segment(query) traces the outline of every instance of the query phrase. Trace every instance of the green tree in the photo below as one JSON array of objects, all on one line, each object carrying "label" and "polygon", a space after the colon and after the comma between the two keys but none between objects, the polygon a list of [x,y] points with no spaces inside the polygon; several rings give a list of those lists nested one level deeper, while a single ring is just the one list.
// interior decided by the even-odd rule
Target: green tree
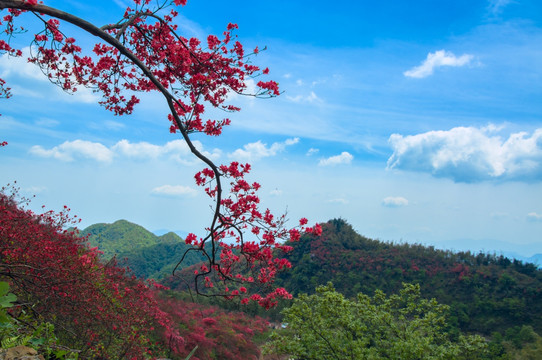
[{"label": "green tree", "polygon": [[481,336],[460,336],[455,342],[446,330],[446,317],[450,308],[446,305],[438,304],[435,299],[429,300],[421,298],[419,285],[404,284],[400,293],[388,297],[378,289],[373,297],[359,293],[355,300],[349,300],[335,290],[332,284],[318,287],[314,295],[301,294],[290,308],[284,310],[284,320],[287,324],[286,330],[272,334],[272,340],[266,347],[267,352],[279,354],[287,354],[297,359],[476,359],[487,358],[487,344]]}]

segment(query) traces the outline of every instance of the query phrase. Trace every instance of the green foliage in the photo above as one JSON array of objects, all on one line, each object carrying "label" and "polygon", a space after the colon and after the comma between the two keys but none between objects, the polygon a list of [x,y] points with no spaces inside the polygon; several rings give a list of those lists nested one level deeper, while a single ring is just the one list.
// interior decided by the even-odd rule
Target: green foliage
[{"label": "green foliage", "polygon": [[77,351],[63,347],[57,344],[58,340],[54,332],[54,325],[47,322],[38,322],[22,310],[17,318],[7,315],[5,308],[12,308],[17,299],[16,295],[9,293],[9,284],[0,280],[0,345],[2,349],[6,349],[22,345],[31,347],[37,350],[42,354],[58,359],[64,359],[68,360],[77,359],[78,355]]},{"label": "green foliage", "polygon": [[288,328],[282,332],[273,334],[271,343],[266,346],[266,351],[279,354],[286,354],[301,359],[471,359],[487,359],[487,345],[481,336],[468,336],[460,335],[455,342],[446,330],[446,318],[449,308],[433,300],[421,299],[419,285],[405,284],[399,294],[388,297],[381,291],[376,291],[372,298],[360,293],[355,300],[348,300],[330,285],[317,287],[315,295],[300,295],[291,307],[284,311],[284,319]]},{"label": "green foliage", "polygon": [[5,309],[12,307],[17,298],[13,293],[9,293],[9,284],[6,282],[0,281],[0,324],[3,324],[9,322],[9,319],[6,313]]}]

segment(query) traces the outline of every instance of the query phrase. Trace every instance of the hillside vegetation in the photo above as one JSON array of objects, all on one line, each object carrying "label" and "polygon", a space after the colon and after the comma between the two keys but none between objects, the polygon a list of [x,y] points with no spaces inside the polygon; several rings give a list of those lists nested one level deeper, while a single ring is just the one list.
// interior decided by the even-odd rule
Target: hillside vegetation
[{"label": "hillside vegetation", "polygon": [[313,293],[316,287],[331,281],[339,292],[348,297],[354,297],[358,293],[372,295],[378,288],[387,294],[398,293],[404,282],[420,284],[422,295],[427,298],[436,298],[438,302],[451,305],[450,325],[464,331],[488,335],[496,331],[503,333],[512,328],[523,325],[531,326],[538,333],[542,333],[542,271],[532,264],[490,254],[446,251],[420,245],[387,243],[369,239],[358,234],[344,220],[336,219],[323,224],[322,237],[305,236],[290,245],[294,247],[288,258],[292,264],[292,270],[280,274],[279,283],[296,295],[300,293]]},{"label": "hillside vegetation", "polygon": [[[191,359],[258,359],[260,351],[257,339],[267,329],[265,320],[240,313],[228,312],[216,307],[206,306],[182,299],[177,294],[165,292],[163,287],[151,281],[143,281],[117,265],[115,259],[104,259],[96,247],[89,247],[86,238],[80,236],[80,232],[64,230],[64,226],[73,222],[67,212],[36,214],[23,208],[16,194],[7,194],[0,192],[0,348],[5,349],[26,346],[32,347],[48,359],[153,359],[157,358],[184,359],[191,353]],[[102,235],[100,244],[114,246],[116,240],[138,235],[132,230],[143,228],[127,222],[119,222],[124,231],[111,231],[115,236],[113,241]],[[146,244],[139,249],[134,245],[131,249],[134,253],[151,251],[161,245],[177,245],[169,234],[153,245],[133,239],[132,244]],[[150,261],[144,268],[150,268],[154,261]],[[108,234],[107,229],[98,233]]]}]

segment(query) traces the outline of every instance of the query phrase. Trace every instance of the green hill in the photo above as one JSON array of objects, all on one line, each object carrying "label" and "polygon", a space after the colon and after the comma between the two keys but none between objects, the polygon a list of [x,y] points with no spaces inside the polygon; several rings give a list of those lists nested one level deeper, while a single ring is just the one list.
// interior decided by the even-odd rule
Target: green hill
[{"label": "green hill", "polygon": [[350,297],[360,292],[372,295],[377,288],[389,294],[398,292],[404,282],[420,284],[424,297],[435,298],[441,303],[451,305],[451,325],[465,331],[489,335],[496,330],[504,334],[508,329],[523,325],[531,325],[538,333],[542,333],[542,271],[532,264],[490,254],[446,251],[420,245],[386,243],[366,238],[358,234],[345,221],[338,219],[323,224],[323,233],[321,237],[305,236],[298,242],[290,244],[295,248],[289,256],[293,268],[280,274],[278,285],[283,286],[294,294],[314,292],[315,286],[332,281],[338,291]]},{"label": "green hill", "polygon": [[124,220],[119,220],[111,224],[101,223],[92,225],[82,230],[80,234],[84,235],[89,234],[89,241],[91,246],[97,246],[100,250],[104,252],[103,257],[107,261],[114,256],[124,252],[133,251],[137,249],[152,246],[158,244],[158,237],[141,226]]},{"label": "green hill", "polygon": [[[159,236],[155,235],[141,226],[124,220],[119,220],[111,224],[101,223],[92,225],[79,232],[83,235],[88,234],[90,246],[97,246],[103,253],[103,260],[107,261],[115,257],[120,265],[130,268],[137,277],[159,279],[169,275],[184,253],[189,247],[182,238],[172,232]],[[190,266],[203,260],[196,252],[190,252],[185,258],[181,268]]]}]

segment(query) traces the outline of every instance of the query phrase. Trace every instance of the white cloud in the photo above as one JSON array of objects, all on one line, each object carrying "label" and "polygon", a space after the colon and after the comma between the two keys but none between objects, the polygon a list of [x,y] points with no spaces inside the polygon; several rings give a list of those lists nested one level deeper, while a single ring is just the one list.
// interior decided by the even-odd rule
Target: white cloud
[{"label": "white cloud", "polygon": [[314,148],[310,148],[307,152],[306,154],[307,156],[311,156],[319,152],[319,149]]},{"label": "white cloud", "polygon": [[50,128],[58,126],[61,123],[57,120],[48,118],[40,118],[34,121],[34,122],[36,126],[41,127],[45,127]]},{"label": "white cloud", "polygon": [[449,66],[456,67],[463,66],[469,64],[474,57],[468,54],[464,54],[457,58],[453,53],[444,50],[440,50],[433,53],[429,53],[425,61],[419,66],[413,68],[404,72],[404,76],[408,77],[419,78],[424,78],[428,76],[433,74],[434,69],[445,66]]},{"label": "white cloud", "polygon": [[353,155],[347,152],[342,152],[340,155],[332,156],[328,158],[319,160],[319,165],[321,166],[329,166],[341,164],[350,164],[353,159]]},{"label": "white cloud", "polygon": [[187,186],[177,185],[164,185],[162,186],[156,187],[151,190],[151,194],[155,195],[171,197],[196,196],[197,192],[196,190]]},{"label": "white cloud", "polygon": [[187,147],[183,142],[184,146],[181,144],[181,140],[176,140],[169,142],[162,146],[151,144],[147,142],[131,143],[127,140],[123,139],[115,144],[111,149],[117,154],[132,158],[145,159],[152,158],[156,158],[163,154],[171,151],[172,149],[177,148],[176,150],[183,152],[186,152]]},{"label": "white cloud", "polygon": [[527,219],[528,221],[537,222],[542,222],[542,214],[539,214],[535,212],[530,212],[532,213],[527,214]]},{"label": "white cloud", "polygon": [[228,156],[237,160],[248,161],[252,161],[257,160],[261,158],[273,156],[280,152],[285,150],[286,146],[290,146],[298,143],[300,138],[291,138],[282,143],[276,142],[269,147],[266,144],[259,141],[252,143],[247,144],[243,146],[243,149],[238,149],[233,152]]},{"label": "white cloud", "polygon": [[125,128],[125,124],[119,122],[108,120],[106,121],[105,121],[103,125],[104,125],[106,129],[117,131],[122,129]]},{"label": "white cloud", "polygon": [[391,197],[387,197],[382,200],[382,205],[386,207],[400,207],[407,206],[409,203],[407,199],[403,197],[393,197],[389,196]]},{"label": "white cloud", "polygon": [[349,203],[349,201],[343,198],[336,198],[328,200],[328,203],[334,203],[343,204],[345,205]]},{"label": "white cloud", "polygon": [[31,195],[32,196],[37,194],[42,193],[47,190],[47,188],[43,186],[32,186],[22,189],[22,192],[25,194]]},{"label": "white cloud", "polygon": [[489,13],[492,15],[498,15],[501,13],[503,8],[510,4],[516,2],[513,0],[489,0],[487,8]]},{"label": "white cloud", "polygon": [[293,97],[289,96],[285,96],[291,101],[297,103],[305,102],[306,103],[311,103],[318,102],[322,101],[312,90],[309,95],[303,96],[304,95],[300,95]]},{"label": "white cloud", "polygon": [[[162,145],[157,145],[146,142],[131,143],[130,141],[124,139],[119,141],[114,146],[108,147],[100,143],[81,140],[67,141],[60,145],[49,149],[45,149],[41,146],[37,145],[32,147],[29,152],[35,155],[47,158],[53,158],[64,161],[72,161],[76,158],[86,158],[106,163],[110,162],[115,158],[122,157],[135,160],[151,160],[163,157],[176,161],[182,164],[190,165],[200,161],[191,154],[189,149],[185,142],[181,140],[174,140]],[[198,141],[194,141],[194,145],[205,155],[214,160],[221,155],[220,150],[215,149],[211,152],[205,151],[202,144]]]},{"label": "white cloud", "polygon": [[125,0],[113,0],[115,4],[117,4],[120,8],[124,10],[128,7],[132,5],[133,4],[129,4],[131,3]]},{"label": "white cloud", "polygon": [[13,76],[19,76],[30,79],[44,82],[48,81],[41,71],[39,67],[33,64],[28,62],[27,60],[30,55],[30,47],[25,47],[21,49],[22,53],[22,57],[16,57],[10,56],[6,53],[0,56],[0,78],[9,78]]},{"label": "white cloud", "polygon": [[281,196],[283,193],[283,191],[278,189],[275,189],[269,192],[271,193],[268,193],[272,196]]},{"label": "white cloud", "polygon": [[[150,159],[154,159],[165,156],[182,164],[189,165],[193,164],[199,161],[192,155],[188,146],[183,140],[176,139],[163,145],[157,145],[146,142],[131,143],[127,140],[121,140],[111,148],[113,151],[120,156],[124,156],[129,158],[143,160]],[[203,154],[213,160],[219,159],[221,153],[220,149],[215,149],[211,152],[205,151],[200,141],[193,141],[194,146]]]},{"label": "white cloud", "polygon": [[29,152],[40,157],[53,158],[64,161],[72,161],[76,158],[87,158],[106,163],[111,162],[113,158],[113,152],[105,146],[99,143],[81,140],[77,140],[73,141],[67,141],[60,145],[48,150],[38,145],[32,147]]},{"label": "white cloud", "polygon": [[[0,57],[0,78],[10,78],[17,77],[32,80],[35,88],[31,89],[19,86],[17,84],[11,85],[13,95],[28,96],[36,98],[43,98],[46,96],[51,100],[51,93],[47,93],[39,87],[49,83],[48,77],[44,75],[39,67],[33,63],[29,63],[27,59],[31,56],[31,51],[30,47],[25,47],[21,49],[22,53],[22,57],[15,57],[4,54]],[[56,85],[54,92],[54,99],[72,103],[76,102],[89,103],[97,103],[101,98],[90,89],[80,85],[74,93],[67,93]],[[40,86],[38,82],[43,83]]]},{"label": "white cloud", "polygon": [[498,221],[505,219],[509,217],[509,214],[505,212],[492,212],[490,215],[491,218]]},{"label": "white cloud", "polygon": [[[228,91],[225,102],[229,103],[230,102],[237,102],[239,101],[241,97],[243,97],[249,101],[253,101],[255,98],[251,96],[247,97],[243,95],[239,95],[239,94],[229,89],[228,90]],[[243,89],[243,94],[245,94],[252,95],[257,93],[258,92],[258,88],[254,79],[246,79],[245,82],[246,87],[244,91]]]},{"label": "white cloud", "polygon": [[472,182],[496,179],[511,180],[538,181],[542,180],[542,129],[538,129],[531,135],[525,132],[514,133],[504,140],[494,132],[500,130],[492,125],[484,128],[466,127],[457,127],[447,131],[432,131],[420,134],[405,136],[394,134],[390,136],[389,141],[394,153],[388,160],[388,168],[422,172],[427,172],[437,177],[447,177],[459,182]]}]

